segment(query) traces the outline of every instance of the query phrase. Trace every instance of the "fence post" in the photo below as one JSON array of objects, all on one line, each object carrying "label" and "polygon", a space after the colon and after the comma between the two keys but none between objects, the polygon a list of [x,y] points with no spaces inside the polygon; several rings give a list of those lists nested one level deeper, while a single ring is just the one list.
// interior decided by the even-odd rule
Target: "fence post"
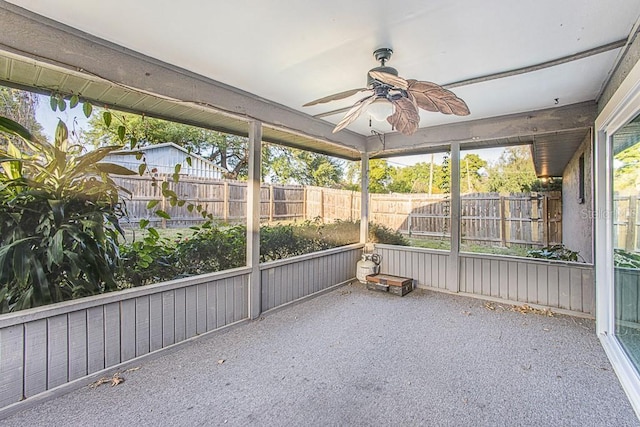
[{"label": "fence post", "polygon": [[322,223],[325,223],[324,212],[324,189],[322,188],[320,188],[320,215]]},{"label": "fence post", "polygon": [[[161,191],[161,206],[162,211],[166,212],[166,198],[164,194],[164,191]],[[161,226],[162,230],[167,228],[167,223],[165,218],[161,218]],[[167,176],[163,177],[163,184],[168,181],[166,177]],[[161,186],[161,190],[162,190],[163,186],[162,184]]]},{"label": "fence post", "polygon": [[500,196],[500,224],[501,242],[503,247],[506,247],[507,240],[506,237],[506,217],[505,202],[505,198],[504,196]]},{"label": "fence post", "polygon": [[269,222],[273,222],[274,218],[274,189],[272,184],[270,185],[269,186]]},{"label": "fence post", "polygon": [[353,190],[349,195],[349,220],[352,221],[353,219]]},{"label": "fence post", "polygon": [[230,195],[229,190],[229,184],[226,180],[223,184],[223,222],[227,222],[229,218],[229,199]]},{"label": "fence post", "polygon": [[[539,222],[540,218],[538,214],[539,214],[540,204],[539,202],[540,198],[538,193],[533,193],[533,191],[530,195],[531,206],[530,210],[531,228],[531,241],[536,242],[540,242],[539,228],[540,226]],[[543,218],[543,236],[542,240],[544,240],[544,231],[545,221]],[[543,213],[542,218],[546,217]]]},{"label": "fence post", "polygon": [[637,205],[637,197],[632,195],[633,196],[629,196],[628,206],[627,225],[627,229],[625,243],[625,250],[630,252],[635,250],[636,236],[636,227]]},{"label": "fence post", "polygon": [[303,200],[302,215],[302,219],[303,221],[307,219],[307,186],[303,186]]},{"label": "fence post", "polygon": [[549,227],[550,223],[549,218],[548,199],[548,195],[544,193],[542,200],[543,204],[542,205],[543,235],[543,243],[544,247],[549,246]]}]

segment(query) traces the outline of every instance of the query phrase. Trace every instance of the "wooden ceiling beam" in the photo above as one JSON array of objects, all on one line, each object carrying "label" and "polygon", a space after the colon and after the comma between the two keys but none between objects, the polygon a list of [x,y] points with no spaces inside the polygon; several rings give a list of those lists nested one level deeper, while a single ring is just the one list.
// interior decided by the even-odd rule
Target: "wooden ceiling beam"
[{"label": "wooden ceiling beam", "polygon": [[533,136],[578,129],[586,129],[592,127],[595,120],[597,107],[595,102],[589,101],[560,107],[533,111],[451,124],[420,128],[415,134],[408,136],[397,133],[371,136],[367,138],[367,147],[371,157],[388,157],[394,155],[418,154],[433,151],[433,147],[441,147],[454,142],[468,145],[479,144],[486,141],[511,139],[516,140]]}]

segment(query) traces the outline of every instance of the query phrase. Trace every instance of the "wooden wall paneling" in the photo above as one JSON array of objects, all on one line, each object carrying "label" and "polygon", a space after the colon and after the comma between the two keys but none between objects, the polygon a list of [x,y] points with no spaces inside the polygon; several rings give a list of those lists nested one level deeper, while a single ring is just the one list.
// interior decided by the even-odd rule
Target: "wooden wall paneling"
[{"label": "wooden wall paneling", "polygon": [[135,299],[136,309],[136,325],[135,329],[136,337],[136,356],[140,356],[149,353],[150,349],[150,309],[149,296],[145,295]]},{"label": "wooden wall paneling", "polygon": [[47,335],[48,342],[47,343],[47,388],[50,389],[68,382],[68,325],[68,314],[64,314],[48,318],[47,323],[48,330]]},{"label": "wooden wall paneling", "polygon": [[120,324],[121,348],[120,350],[122,362],[133,359],[136,355],[136,304],[134,299],[120,301]]},{"label": "wooden wall paneling", "polygon": [[87,309],[87,354],[88,372],[89,374],[100,371],[105,368],[105,341],[104,310],[103,306],[98,306]]},{"label": "wooden wall paneling", "polygon": [[[24,394],[26,398],[47,390],[47,319],[41,319],[24,324]],[[3,360],[6,355],[1,352],[2,342],[2,333],[0,330],[0,367],[4,364]],[[2,376],[6,374],[0,368],[0,384],[2,384]],[[15,369],[14,374],[20,372],[20,369]]]},{"label": "wooden wall paneling", "polygon": [[24,372],[23,368],[24,346],[24,326],[21,324],[0,329],[0,408],[19,401],[23,398],[23,376]]},{"label": "wooden wall paneling", "polygon": [[87,344],[87,310],[79,310],[68,314],[68,374],[68,380],[71,381],[88,375]]},{"label": "wooden wall paneling", "polygon": [[106,304],[104,307],[104,321],[105,363],[105,367],[116,365],[121,362],[121,353],[120,349],[121,345],[120,330],[120,305],[118,301],[114,303]]},{"label": "wooden wall paneling", "polygon": [[163,308],[162,293],[157,293],[155,294],[149,295],[149,337],[150,351],[155,351],[161,349],[163,346]]},{"label": "wooden wall paneling", "polygon": [[162,292],[162,300],[163,312],[162,316],[163,322],[162,332],[163,338],[163,347],[169,346],[175,343],[175,295],[174,290]]}]

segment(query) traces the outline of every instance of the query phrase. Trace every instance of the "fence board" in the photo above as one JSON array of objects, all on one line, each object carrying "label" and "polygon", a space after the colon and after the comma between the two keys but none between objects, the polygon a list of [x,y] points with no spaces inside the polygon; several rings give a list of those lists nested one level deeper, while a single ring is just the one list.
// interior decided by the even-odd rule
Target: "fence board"
[{"label": "fence board", "polygon": [[[517,245],[540,246],[562,242],[561,229],[562,214],[561,196],[559,192],[531,193],[502,196],[496,193],[480,193],[463,195],[461,199],[461,224],[462,242],[472,244],[512,246]],[[264,185],[260,192],[260,218],[269,221],[319,219],[325,222],[337,220],[352,220],[360,218],[360,193],[351,191],[307,186]],[[408,235],[444,238],[449,237],[450,223],[450,201],[447,195],[407,194],[370,194],[369,211],[370,220]],[[211,179],[206,180],[185,178],[176,183],[168,179],[169,187],[188,203],[200,206],[214,217],[226,221],[237,222],[246,220],[246,182]],[[117,183],[130,190],[135,196],[126,202],[131,223],[136,224],[143,218],[150,220],[154,226],[185,227],[204,221],[199,211],[169,206],[162,196],[159,185],[154,186],[148,177],[122,177],[116,179]],[[149,200],[159,200],[171,216],[171,220],[161,220],[150,214],[146,207]]]}]

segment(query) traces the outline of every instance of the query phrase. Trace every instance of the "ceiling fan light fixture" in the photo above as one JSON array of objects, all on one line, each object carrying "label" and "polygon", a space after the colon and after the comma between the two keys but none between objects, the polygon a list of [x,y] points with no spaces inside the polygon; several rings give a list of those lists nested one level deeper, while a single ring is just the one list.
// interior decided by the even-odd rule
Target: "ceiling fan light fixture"
[{"label": "ceiling fan light fixture", "polygon": [[367,109],[367,111],[373,120],[380,122],[384,122],[388,117],[394,113],[394,106],[386,97],[382,96],[377,98],[371,103]]}]

